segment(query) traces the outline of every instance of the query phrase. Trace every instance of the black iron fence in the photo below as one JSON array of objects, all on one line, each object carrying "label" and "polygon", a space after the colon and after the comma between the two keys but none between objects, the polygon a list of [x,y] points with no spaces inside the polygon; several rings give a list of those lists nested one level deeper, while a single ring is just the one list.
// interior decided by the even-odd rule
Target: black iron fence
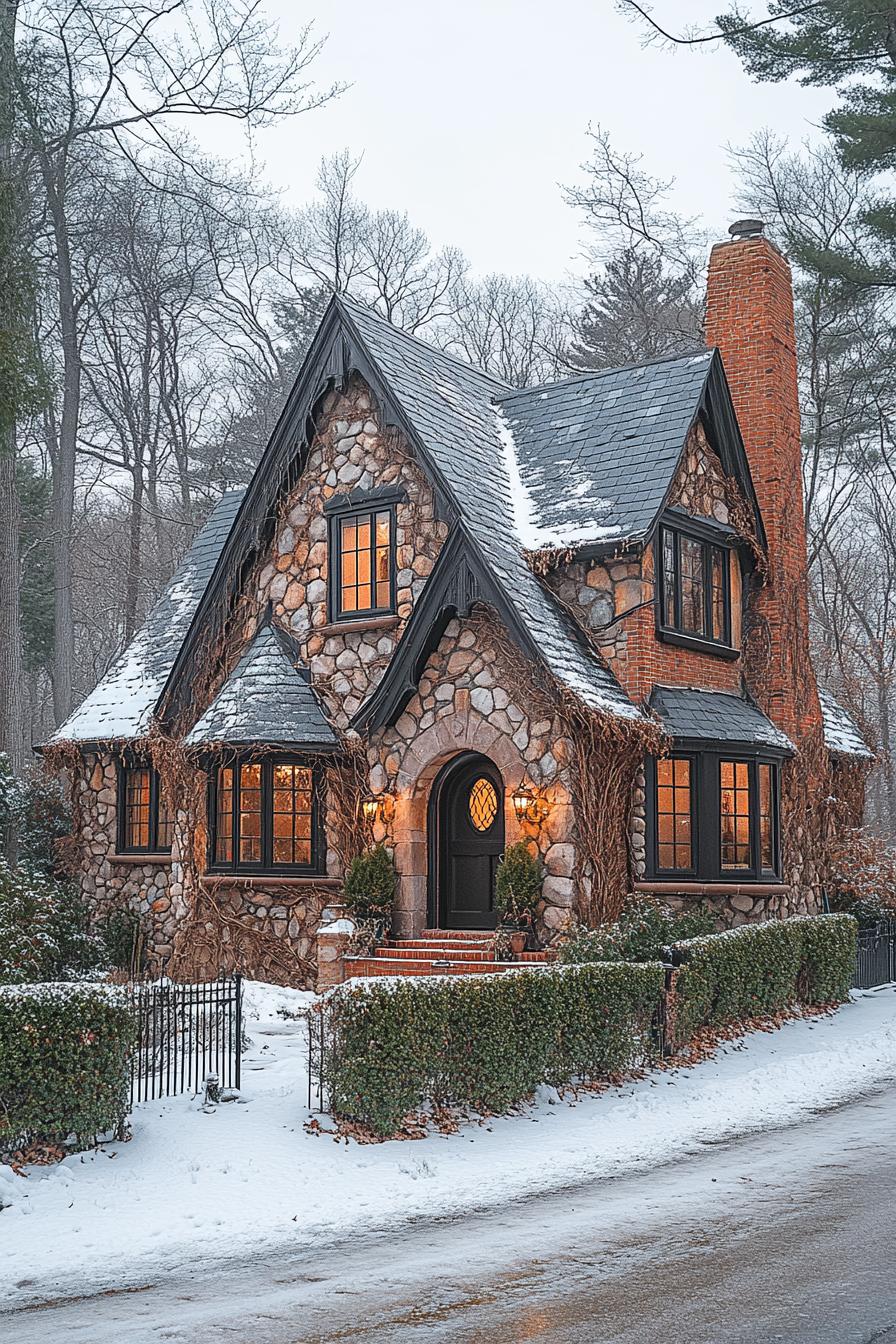
[{"label": "black iron fence", "polygon": [[240,1088],[240,1059],[242,1028],[242,985],[240,975],[201,984],[182,984],[164,980],[136,983],[128,988],[138,1019],[138,1042],[132,1058],[131,1081],[131,1104],[199,1089],[210,1075],[215,1074],[221,1087]]},{"label": "black iron fence", "polygon": [[896,981],[896,920],[888,920],[873,927],[859,929],[855,972],[853,987],[857,989],[871,988]]}]

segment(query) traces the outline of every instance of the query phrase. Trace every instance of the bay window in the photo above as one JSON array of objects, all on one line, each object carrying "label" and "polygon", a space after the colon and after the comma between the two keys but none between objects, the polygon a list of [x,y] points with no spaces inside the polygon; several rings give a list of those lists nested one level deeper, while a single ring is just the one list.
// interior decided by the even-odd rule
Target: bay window
[{"label": "bay window", "polygon": [[718,751],[674,752],[669,757],[648,761],[647,817],[648,859],[651,877],[708,881],[775,881],[779,875],[779,760],[764,759],[753,753],[722,750]]},{"label": "bay window", "polygon": [[234,758],[216,767],[210,779],[209,815],[210,819],[209,865],[212,870],[251,873],[319,873],[319,806],[320,784],[317,766],[296,758],[272,755],[256,759]]}]

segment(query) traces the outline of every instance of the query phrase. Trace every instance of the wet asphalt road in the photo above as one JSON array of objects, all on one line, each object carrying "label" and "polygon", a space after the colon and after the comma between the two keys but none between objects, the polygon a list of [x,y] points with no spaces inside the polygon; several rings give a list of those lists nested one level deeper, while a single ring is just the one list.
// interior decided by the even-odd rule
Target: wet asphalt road
[{"label": "wet asphalt road", "polygon": [[891,1089],[795,1127],[721,1145],[668,1167],[506,1207],[502,1213],[432,1223],[294,1260],[278,1256],[182,1276],[175,1265],[150,1284],[0,1316],[3,1344],[193,1344],[209,1340],[256,1344],[418,1344],[539,1341],[550,1344],[651,1344],[682,1341],[692,1344],[896,1344],[896,1089]]}]

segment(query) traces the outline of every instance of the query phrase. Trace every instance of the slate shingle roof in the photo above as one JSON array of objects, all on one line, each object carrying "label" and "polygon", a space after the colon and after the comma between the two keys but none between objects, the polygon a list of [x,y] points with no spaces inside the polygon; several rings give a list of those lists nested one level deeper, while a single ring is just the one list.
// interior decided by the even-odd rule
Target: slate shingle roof
[{"label": "slate shingle roof", "polygon": [[702,350],[678,357],[578,377],[544,387],[531,388],[503,396],[501,404],[516,445],[523,481],[533,506],[532,525],[544,534],[543,545],[641,537],[653,526],[701,403],[714,352]]},{"label": "slate shingle roof", "polygon": [[341,303],[383,377],[418,434],[446,484],[468,530],[511,605],[515,607],[551,671],[560,683],[577,694],[589,707],[631,718],[642,717],[609,671],[577,635],[571,623],[529,568],[514,523],[514,500],[495,402],[509,392],[505,385],[471,366],[447,356],[391,325],[360,305],[341,297]]},{"label": "slate shingle roof", "polygon": [[130,645],[74,713],[52,734],[49,743],[65,741],[106,741],[138,738],[148,731],[152,716],[237,513],[244,492],[239,490],[226,493],[218,502],[180,566]]},{"label": "slate shingle roof", "polygon": [[734,694],[687,688],[655,686],[650,697],[650,706],[659,716],[666,731],[673,737],[725,744],[747,744],[767,747],[792,753],[795,749],[789,738],[768,719],[754,704]]},{"label": "slate shingle roof", "polygon": [[259,631],[211,704],[184,740],[187,745],[266,743],[276,745],[324,748],[335,748],[338,743],[307,677],[298,671],[272,628],[268,625]]},{"label": "slate shingle roof", "polygon": [[864,741],[847,712],[843,709],[830,692],[819,688],[819,695],[822,711],[825,742],[829,750],[834,754],[850,756],[867,760],[873,760],[873,754]]}]

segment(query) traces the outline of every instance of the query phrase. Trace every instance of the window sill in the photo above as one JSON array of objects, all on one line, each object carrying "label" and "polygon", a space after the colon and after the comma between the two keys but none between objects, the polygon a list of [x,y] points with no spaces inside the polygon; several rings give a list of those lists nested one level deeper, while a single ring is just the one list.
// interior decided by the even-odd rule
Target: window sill
[{"label": "window sill", "polygon": [[249,888],[281,887],[295,889],[304,889],[325,887],[335,889],[341,886],[341,879],[319,875],[308,874],[296,875],[274,875],[235,873],[207,873],[200,876],[199,881],[201,886],[211,889],[223,886],[239,886]]},{"label": "window sill", "polygon": [[109,856],[109,861],[114,864],[129,865],[144,865],[148,864],[161,865],[171,865],[172,857],[170,853],[151,852],[141,853],[133,853],[115,853]]},{"label": "window sill", "polygon": [[732,662],[740,657],[739,649],[699,637],[660,627],[656,631],[659,640],[680,647],[686,648]]},{"label": "window sill", "polygon": [[659,895],[672,894],[703,896],[731,896],[741,894],[753,896],[763,896],[786,895],[791,889],[787,883],[743,879],[730,882],[719,881],[711,882],[704,882],[687,879],[664,878],[639,881],[633,883],[635,890]]},{"label": "window sill", "polygon": [[396,613],[385,614],[357,620],[343,620],[333,621],[312,631],[312,633],[326,638],[338,634],[362,633],[372,631],[388,630],[396,627],[399,623],[400,618]]}]

